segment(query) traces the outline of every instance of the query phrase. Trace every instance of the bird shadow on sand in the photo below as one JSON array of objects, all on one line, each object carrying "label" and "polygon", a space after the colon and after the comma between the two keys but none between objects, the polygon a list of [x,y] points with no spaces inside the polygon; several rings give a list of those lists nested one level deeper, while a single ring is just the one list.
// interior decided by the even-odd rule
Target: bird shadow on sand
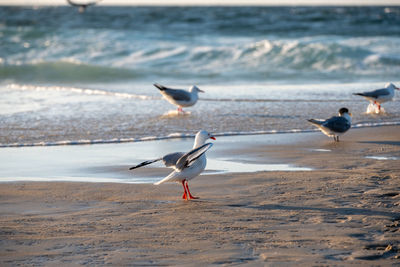
[{"label": "bird shadow on sand", "polygon": [[324,143],[319,144],[319,148],[329,150],[329,152],[332,152],[337,150],[338,149],[347,149],[349,141],[346,140],[346,137],[342,137],[339,142],[333,141],[335,140],[331,137],[329,137],[329,139],[324,138],[326,139],[322,142]]}]

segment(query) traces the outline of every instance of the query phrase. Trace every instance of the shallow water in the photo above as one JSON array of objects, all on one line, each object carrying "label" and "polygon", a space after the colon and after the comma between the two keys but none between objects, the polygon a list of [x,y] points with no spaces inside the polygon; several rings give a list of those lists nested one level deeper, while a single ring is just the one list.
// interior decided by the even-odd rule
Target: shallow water
[{"label": "shallow water", "polygon": [[205,174],[224,173],[240,173],[249,172],[274,171],[311,171],[311,168],[294,166],[290,164],[263,164],[247,162],[239,162],[230,160],[216,159],[209,159],[207,163],[207,168],[212,170]]},{"label": "shallow water", "polygon": [[[193,138],[173,140],[164,140],[149,142],[73,146],[11,147],[0,149],[0,182],[31,181],[44,181],[95,182],[128,183],[153,183],[167,176],[172,171],[159,162],[133,171],[128,168],[145,160],[153,159],[172,152],[189,150],[192,146]],[[231,144],[239,142],[245,147],[250,144],[241,142],[242,137],[219,137],[212,150],[207,152],[207,168],[203,175],[212,174],[267,171],[310,171],[311,168],[284,163],[276,164],[272,159],[264,158],[262,160],[246,156],[245,161],[240,157],[222,158],[219,151],[226,149],[230,150],[239,147]],[[262,135],[252,139],[262,143],[275,142],[285,143],[289,139],[284,134],[265,141]]]}]

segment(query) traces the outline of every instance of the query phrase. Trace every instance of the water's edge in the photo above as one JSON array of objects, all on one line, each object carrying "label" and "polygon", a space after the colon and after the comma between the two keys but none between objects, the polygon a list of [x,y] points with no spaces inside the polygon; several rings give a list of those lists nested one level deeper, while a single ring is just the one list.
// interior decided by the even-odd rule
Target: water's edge
[{"label": "water's edge", "polygon": [[[50,146],[59,146],[80,145],[103,144],[126,143],[141,142],[150,141],[169,140],[173,139],[194,138],[194,134],[174,133],[167,136],[150,136],[139,138],[118,138],[108,139],[86,140],[68,140],[52,142],[21,143],[0,144],[0,148],[19,147],[27,147]],[[234,136],[257,135],[284,134],[295,133],[300,133],[317,132],[320,130],[314,129],[292,129],[290,130],[273,130],[261,131],[239,132],[227,132],[213,133],[214,136]],[[396,126],[400,125],[400,122],[381,122],[377,123],[359,123],[352,126],[352,128],[362,128],[375,127],[392,126]]]}]

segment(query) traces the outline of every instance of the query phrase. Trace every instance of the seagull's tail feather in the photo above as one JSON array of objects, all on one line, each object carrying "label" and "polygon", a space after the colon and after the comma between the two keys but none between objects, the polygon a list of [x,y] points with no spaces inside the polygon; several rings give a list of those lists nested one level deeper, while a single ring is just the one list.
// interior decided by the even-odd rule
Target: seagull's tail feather
[{"label": "seagull's tail feather", "polygon": [[174,171],[172,172],[168,175],[168,176],[163,179],[159,181],[154,183],[154,185],[159,185],[163,183],[174,179],[176,174],[176,172]]},{"label": "seagull's tail feather", "polygon": [[137,165],[130,168],[129,170],[131,170],[144,166],[151,164],[158,161],[162,160],[162,158],[160,158],[158,159],[145,161]]},{"label": "seagull's tail feather", "polygon": [[160,90],[163,91],[167,89],[168,89],[168,88],[164,86],[157,83],[154,83],[156,84],[152,84]]},{"label": "seagull's tail feather", "polygon": [[362,96],[366,96],[362,93],[353,93],[353,95]]},{"label": "seagull's tail feather", "polygon": [[319,120],[313,119],[309,119],[308,121],[312,124],[318,126],[322,126],[320,125],[324,122]]}]

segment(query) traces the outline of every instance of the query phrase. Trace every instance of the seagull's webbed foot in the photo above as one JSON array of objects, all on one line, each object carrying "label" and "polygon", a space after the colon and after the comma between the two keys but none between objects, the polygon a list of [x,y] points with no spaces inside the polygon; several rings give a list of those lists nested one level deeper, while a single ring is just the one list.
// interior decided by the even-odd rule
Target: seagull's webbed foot
[{"label": "seagull's webbed foot", "polygon": [[188,183],[186,179],[182,180],[182,185],[184,189],[184,192],[182,196],[182,199],[187,200],[195,199],[199,199],[199,197],[196,197],[192,195],[189,189]]},{"label": "seagull's webbed foot", "polygon": [[186,191],[188,195],[189,199],[199,199],[199,197],[196,197],[192,195],[189,189],[188,183],[186,179],[185,181]]},{"label": "seagull's webbed foot", "polygon": [[188,200],[188,196],[185,185],[186,179],[182,181],[182,185],[184,189],[184,192],[182,196],[182,199],[187,200]]}]

